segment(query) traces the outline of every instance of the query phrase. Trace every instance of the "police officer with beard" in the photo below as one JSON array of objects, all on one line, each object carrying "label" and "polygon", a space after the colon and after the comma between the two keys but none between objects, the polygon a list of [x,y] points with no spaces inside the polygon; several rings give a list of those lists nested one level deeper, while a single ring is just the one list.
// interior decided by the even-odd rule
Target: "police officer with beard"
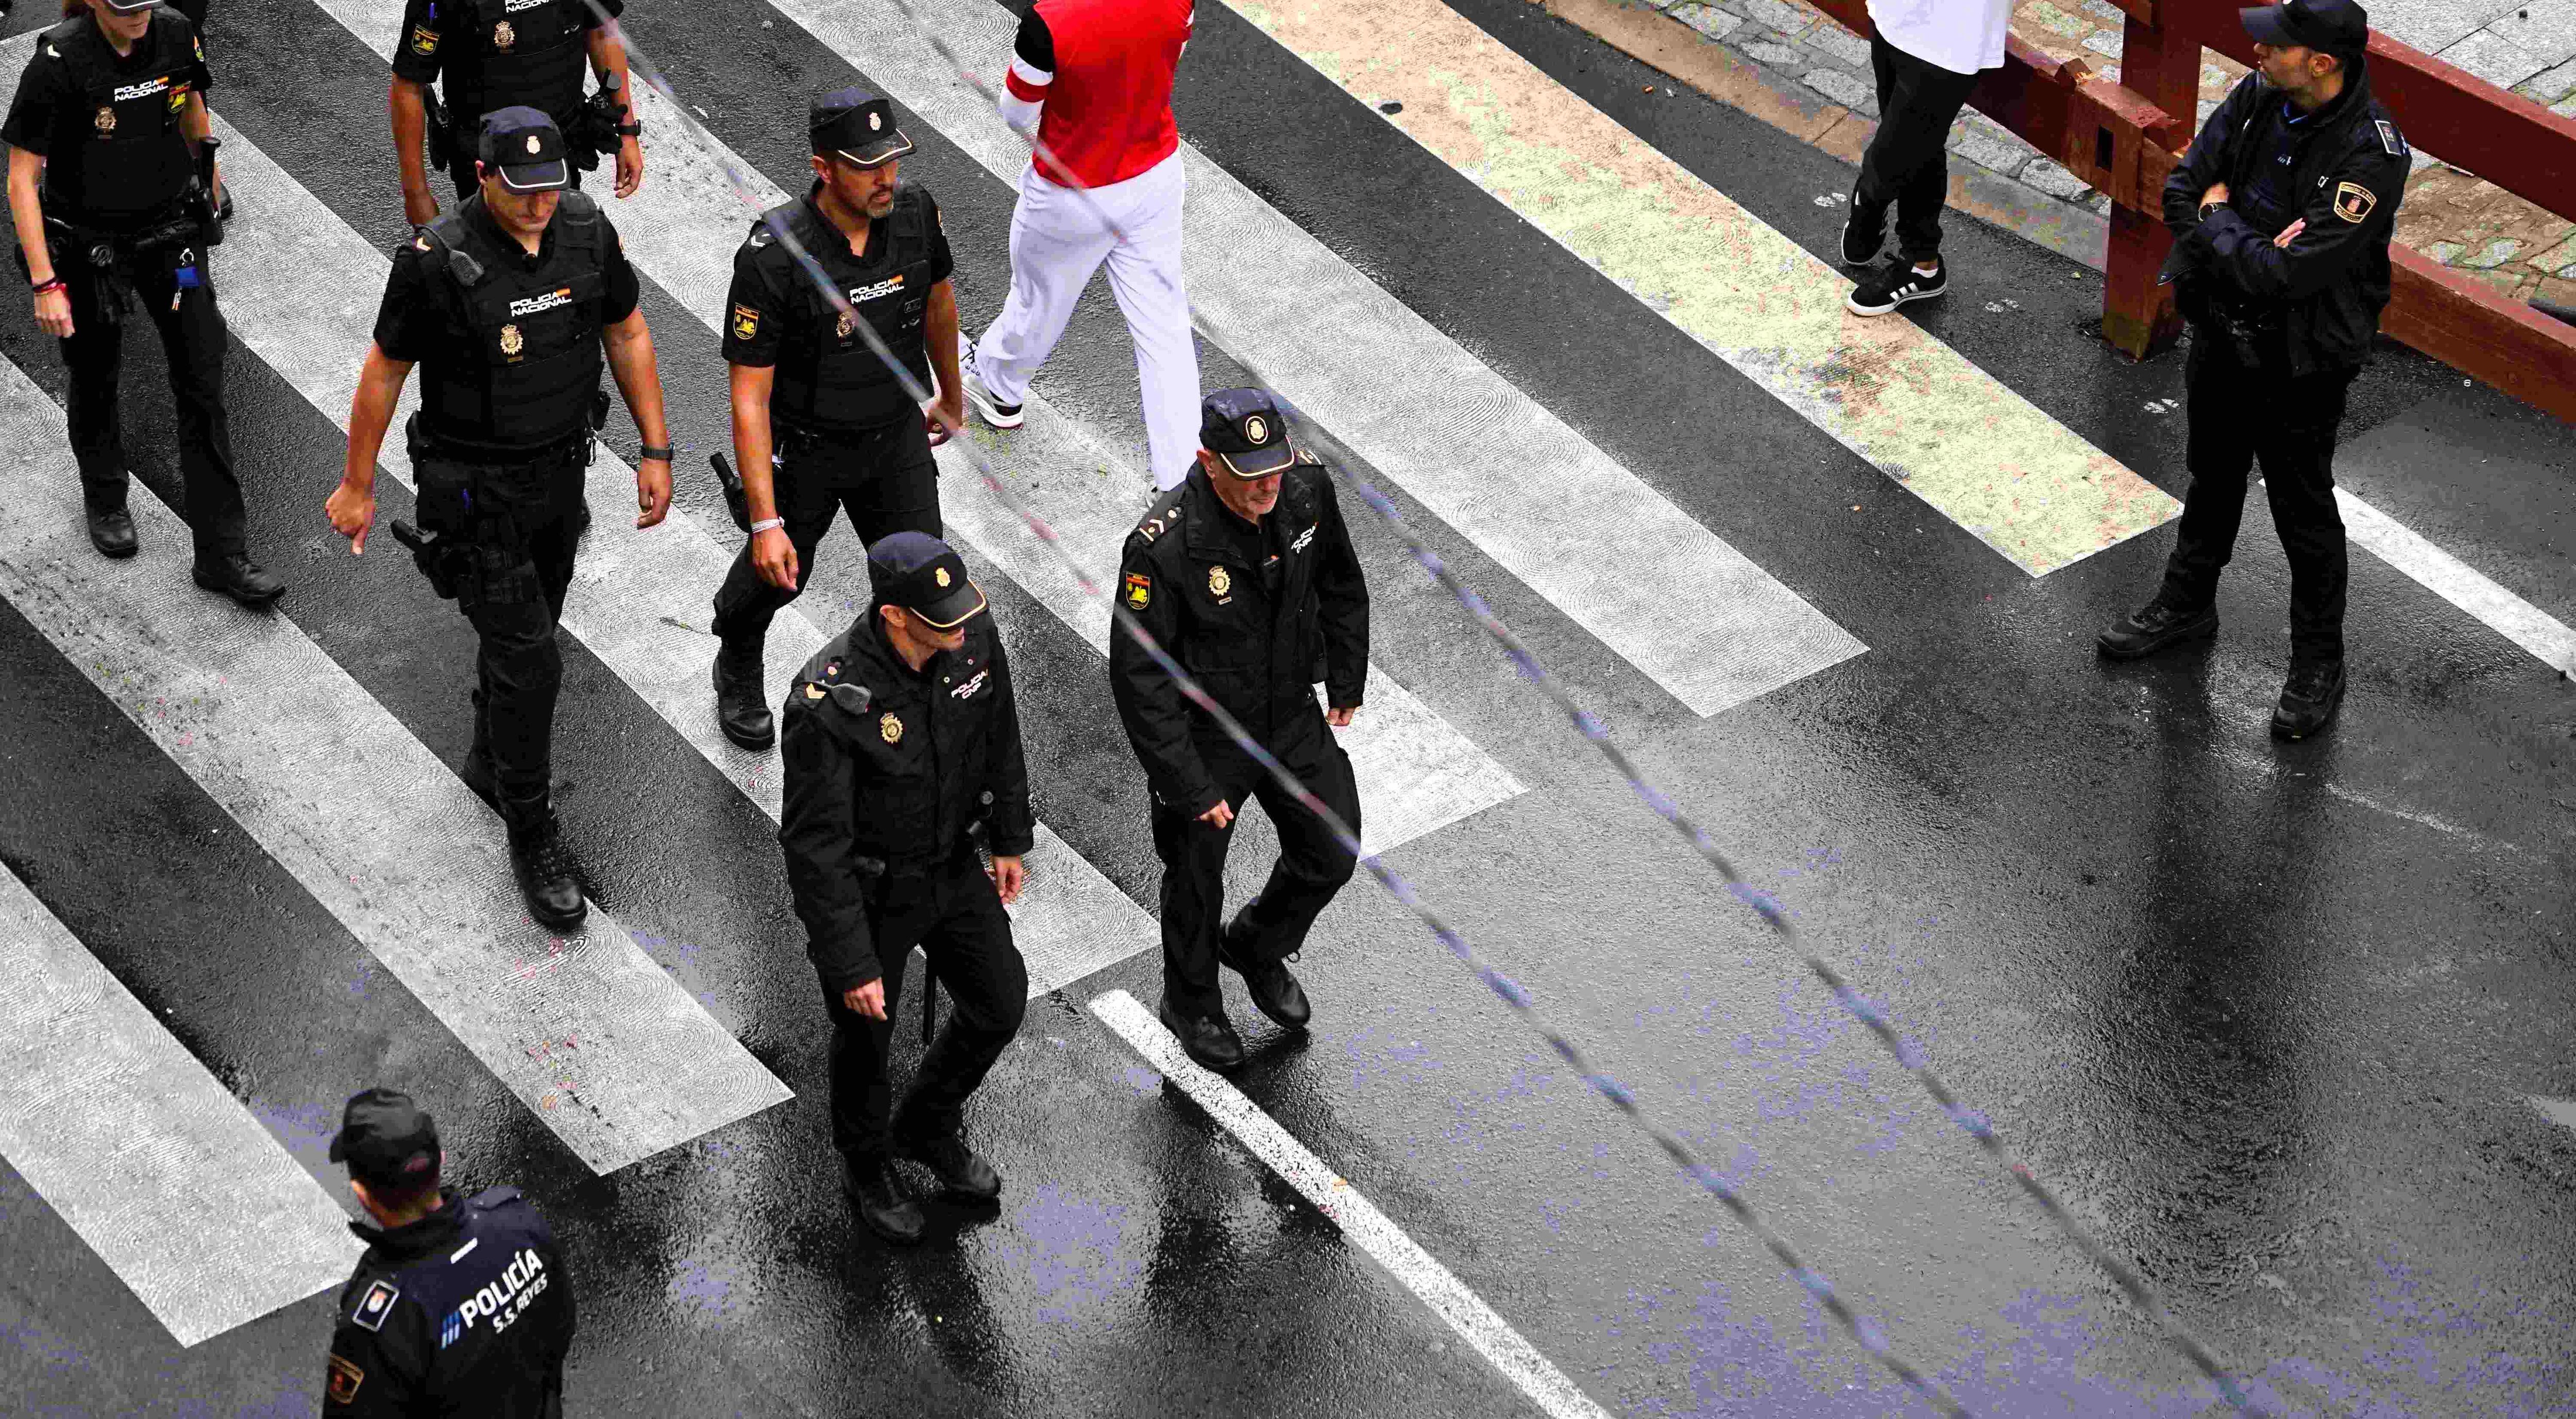
[{"label": "police officer with beard", "polygon": [[[1161,497],[1126,542],[1118,597],[1121,604],[1223,709],[1357,833],[1361,814],[1351,767],[1329,729],[1348,726],[1361,702],[1367,666],[1368,594],[1326,471],[1298,457],[1274,402],[1262,389],[1229,389],[1202,400],[1201,452],[1184,484]],[[1113,627],[1109,648],[1112,689],[1125,729],[1149,779],[1152,836],[1165,869],[1160,896],[1165,982],[1159,1016],[1197,1063],[1221,1071],[1241,1064],[1244,1050],[1223,1009],[1219,963],[1241,973],[1254,1004],[1283,1028],[1303,1030],[1310,1003],[1284,962],[1299,950],[1314,920],[1355,870],[1355,858],[1328,828],[1223,731],[1123,629]],[[1247,796],[1257,797],[1276,828],[1282,853],[1265,887],[1220,929],[1224,868],[1236,812]],[[1319,664],[1331,709],[1319,708],[1313,688]]]},{"label": "police officer with beard", "polygon": [[375,1087],[355,1095],[345,1104],[343,1127],[330,1144],[329,1158],[348,1167],[351,1191],[376,1226],[351,1225],[368,1248],[341,1295],[325,1380],[325,1414],[359,1419],[466,1414],[482,1419],[556,1419],[562,1412],[563,1367],[576,1327],[576,1308],[566,1267],[547,1224],[513,1187],[494,1187],[468,1198],[441,1183],[444,1158],[432,1118],[400,1092]]},{"label": "police officer with beard", "polygon": [[222,398],[226,327],[216,299],[206,247],[221,236],[213,214],[214,142],[203,96],[212,79],[190,23],[146,0],[79,0],[74,13],[39,37],[0,134],[9,147],[9,193],[23,265],[31,277],[36,325],[59,340],[69,370],[66,420],[84,491],[89,537],[101,554],[121,559],[137,552],[117,406],[123,331],[137,303],[161,338],[176,406],[184,511],[195,544],[192,577],[198,585],[254,608],[273,603],[284,586],[248,556],[244,506]]},{"label": "police officer with beard", "polygon": [[551,730],[562,671],[556,636],[580,538],[590,523],[584,484],[608,398],[598,385],[604,356],[642,436],[636,471],[639,529],[662,522],[672,495],[662,393],[636,278],[616,233],[592,199],[571,190],[562,137],[544,113],[513,107],[485,117],[481,190],[398,251],[353,403],[344,475],[325,505],[332,525],[362,553],[376,512],[372,487],[379,449],[414,362],[424,367],[421,407],[407,428],[421,530],[393,525],[441,596],[454,598],[479,635],[473,745],[459,775],[504,818],[517,879],[534,918],[558,932],[579,924],[587,910],[551,806]]},{"label": "police officer with beard", "polygon": [[[389,105],[407,221],[426,226],[439,212],[423,155],[433,149],[452,174],[461,200],[479,184],[472,138],[486,113],[505,107],[533,107],[547,114],[574,145],[577,168],[594,167],[598,154],[615,153],[616,196],[631,197],[643,181],[642,130],[625,98],[630,92],[626,52],[589,0],[408,0],[393,60]],[[585,101],[584,69],[600,76],[600,93]],[[443,115],[434,114],[428,86],[438,80],[444,96]],[[597,0],[608,16],[622,15],[624,0]]]},{"label": "police officer with beard", "polygon": [[[859,620],[806,664],[786,699],[783,804],[779,834],[791,886],[835,1028],[830,1051],[832,1129],[846,1168],[845,1188],[862,1222],[887,1241],[917,1242],[926,1223],[891,1164],[898,1155],[926,1165],[950,1195],[979,1204],[998,1198],[1001,1179],[960,1135],[963,1106],[1020,1027],[1028,979],[1003,908],[1018,898],[1034,830],[1011,671],[982,596],[955,552],[937,538],[906,530],[882,538],[867,553],[874,602]],[[924,1054],[903,1107],[892,1110],[887,1056],[907,957],[916,944],[954,1002],[950,1022]],[[992,865],[978,862],[977,833]]]},{"label": "police officer with beard", "polygon": [[[712,670],[719,722],[728,738],[747,749],[767,748],[775,739],[762,676],[765,633],[776,612],[802,592],[821,538],[844,510],[865,545],[906,528],[936,538],[942,526],[929,426],[946,433],[963,427],[957,308],[949,278],[954,265],[935,202],[921,187],[899,185],[900,158],[914,149],[885,99],[848,87],[817,99],[809,115],[814,184],[804,198],[763,214],[736,255],[723,345],[731,376],[732,432],[752,535],[714,598],[713,628],[720,642]],[[935,378],[941,401],[925,417],[856,326],[864,319],[924,388]],[[817,261],[848,309],[827,298],[771,226],[782,222],[800,247]]]},{"label": "police officer with beard", "polygon": [[2274,521],[2291,571],[2290,668],[2270,726],[2275,737],[2301,740],[2330,726],[2345,694],[2346,544],[2330,467],[2348,389],[2367,359],[2390,291],[2389,244],[2411,163],[2408,145],[2373,93],[2364,60],[2369,25],[2353,0],[2289,0],[2242,13],[2260,64],[2215,110],[2163,191],[2164,216],[2178,239],[2166,267],[2193,332],[2186,367],[2190,488],[2161,587],[2147,606],[2100,633],[2100,651],[2118,660],[2141,657],[2216,631],[2215,591],[2238,534],[2251,468],[2259,460]]}]

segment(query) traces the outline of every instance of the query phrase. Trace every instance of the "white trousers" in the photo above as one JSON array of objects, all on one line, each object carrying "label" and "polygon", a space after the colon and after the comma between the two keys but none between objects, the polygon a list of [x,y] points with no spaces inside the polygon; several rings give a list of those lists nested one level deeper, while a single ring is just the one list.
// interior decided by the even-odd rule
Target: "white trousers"
[{"label": "white trousers", "polygon": [[1034,163],[1023,176],[1011,229],[1012,284],[1003,312],[974,348],[974,371],[997,402],[1023,404],[1031,380],[1061,337],[1082,292],[1105,259],[1112,290],[1133,337],[1152,476],[1158,489],[1174,488],[1185,480],[1198,448],[1200,385],[1183,275],[1183,201],[1186,182],[1181,154],[1177,153],[1134,178],[1093,190],[1088,204],[1080,193],[1039,176]]}]

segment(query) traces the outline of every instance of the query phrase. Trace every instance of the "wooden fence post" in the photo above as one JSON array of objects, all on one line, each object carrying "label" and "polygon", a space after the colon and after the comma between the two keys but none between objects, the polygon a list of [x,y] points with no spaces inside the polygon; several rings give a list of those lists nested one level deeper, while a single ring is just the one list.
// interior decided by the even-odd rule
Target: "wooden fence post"
[{"label": "wooden fence post", "polygon": [[[2156,277],[2173,242],[2161,219],[2155,192],[2146,192],[2143,209],[2115,203],[2111,210],[2105,286],[2104,335],[2107,341],[2135,359],[2145,359],[2168,348],[2180,337],[2181,325],[2169,287],[2159,285]],[[2174,127],[2145,137],[2180,147],[2195,133],[2202,48],[2196,40],[2161,22],[2160,6],[2127,0],[2119,84],[2173,117]]]}]

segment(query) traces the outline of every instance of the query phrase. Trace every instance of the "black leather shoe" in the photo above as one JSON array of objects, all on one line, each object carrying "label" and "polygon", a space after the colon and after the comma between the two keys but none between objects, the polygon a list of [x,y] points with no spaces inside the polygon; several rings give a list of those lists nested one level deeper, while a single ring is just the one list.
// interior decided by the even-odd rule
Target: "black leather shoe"
[{"label": "black leather shoe", "polygon": [[274,602],[286,588],[281,580],[268,573],[246,555],[235,553],[211,560],[199,557],[192,567],[192,578],[200,588],[228,596],[245,608],[261,609]]},{"label": "black leather shoe", "polygon": [[878,1161],[848,1165],[845,1171],[845,1193],[862,1223],[880,1239],[900,1245],[918,1244],[926,1228],[924,1216],[889,1163]]},{"label": "black leather shoe", "polygon": [[587,903],[575,878],[570,854],[562,842],[559,825],[549,806],[527,815],[525,827],[514,823],[509,830],[509,844],[514,871],[532,917],[551,930],[562,932],[579,925],[586,917]]},{"label": "black leather shoe", "polygon": [[2213,635],[2219,625],[2214,603],[2194,608],[2175,605],[2160,594],[2143,608],[2102,631],[2096,640],[2102,655],[2123,660],[2145,657],[2186,640]]},{"label": "black leather shoe", "polygon": [[1249,997],[1265,1015],[1284,1028],[1294,1031],[1305,1030],[1311,1015],[1310,1003],[1300,984],[1282,961],[1261,965],[1248,964],[1237,951],[1230,928],[1220,939],[1217,952],[1220,962],[1243,975]]},{"label": "black leather shoe", "polygon": [[138,546],[134,525],[128,508],[122,506],[106,511],[92,509],[87,512],[87,531],[94,548],[104,556],[114,559],[130,558],[136,554]]},{"label": "black leather shoe", "polygon": [[901,1156],[929,1168],[945,1191],[956,1198],[987,1204],[999,1198],[1003,1182],[991,1164],[973,1151],[957,1133],[950,1133],[927,1139],[898,1139],[897,1150]]},{"label": "black leather shoe", "polygon": [[727,738],[740,747],[753,750],[769,749],[775,741],[774,716],[765,701],[763,638],[758,636],[722,639],[713,664],[713,680],[720,726]]},{"label": "black leather shoe", "polygon": [[1204,1068],[1221,1073],[1233,1070],[1243,1063],[1244,1053],[1240,1039],[1222,1015],[1184,1016],[1176,1012],[1167,998],[1158,1007],[1158,1018],[1177,1039],[1191,1059]]},{"label": "black leather shoe", "polygon": [[2329,727],[2337,717],[2346,687],[2346,673],[2342,660],[2294,661],[2270,724],[2273,737],[2289,740],[2305,739]]}]

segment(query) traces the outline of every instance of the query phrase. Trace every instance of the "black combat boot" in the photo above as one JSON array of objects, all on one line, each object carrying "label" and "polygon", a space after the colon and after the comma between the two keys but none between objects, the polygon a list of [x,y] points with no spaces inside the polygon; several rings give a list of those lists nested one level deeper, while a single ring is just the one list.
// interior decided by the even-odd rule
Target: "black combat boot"
[{"label": "black combat boot", "polygon": [[507,804],[503,811],[515,875],[532,917],[550,930],[565,933],[583,922],[588,907],[575,876],[570,854],[562,842],[559,825],[548,801],[542,798],[529,805]]},{"label": "black combat boot", "polygon": [[1243,976],[1249,996],[1264,1014],[1284,1028],[1297,1032],[1305,1029],[1311,1016],[1310,1001],[1284,962],[1252,964],[1234,927],[1241,921],[1239,915],[1221,935],[1217,950],[1219,961]]},{"label": "black combat boot", "polygon": [[2096,642],[2102,655],[2121,660],[2142,658],[2186,640],[2215,634],[2218,623],[2214,603],[2186,607],[2160,591],[2145,607],[2100,632]]},{"label": "black combat boot", "polygon": [[2321,658],[2303,659],[2295,656],[2271,723],[2271,734],[2287,741],[2307,738],[2328,728],[2337,717],[2346,687],[2345,663],[2339,658],[2330,660]]},{"label": "black combat boot", "polygon": [[753,750],[768,749],[775,741],[774,717],[765,699],[763,636],[756,634],[721,638],[712,668],[719,724],[727,738],[740,747]]},{"label": "black combat boot", "polygon": [[850,1161],[845,1168],[845,1192],[860,1220],[870,1231],[887,1242],[903,1245],[919,1243],[925,1230],[925,1218],[889,1162],[880,1160]]},{"label": "black combat boot", "polygon": [[1003,1184],[996,1169],[967,1145],[959,1134],[952,1132],[925,1138],[905,1138],[898,1132],[897,1152],[903,1157],[927,1167],[951,1196],[971,1202],[988,1203],[999,1198]]}]

